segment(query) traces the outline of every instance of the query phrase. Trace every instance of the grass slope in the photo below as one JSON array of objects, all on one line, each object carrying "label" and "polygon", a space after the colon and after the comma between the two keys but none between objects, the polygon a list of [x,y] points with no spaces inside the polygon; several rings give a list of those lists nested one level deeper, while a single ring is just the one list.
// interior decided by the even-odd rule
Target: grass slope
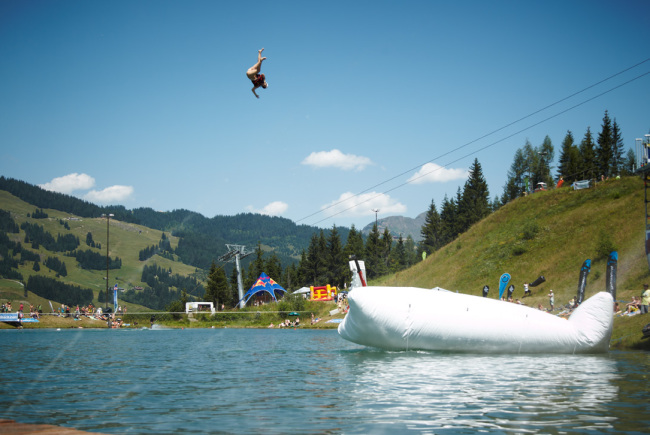
[{"label": "grass slope", "polygon": [[[577,292],[579,270],[584,260],[590,258],[592,262],[585,298],[605,289],[606,257],[598,256],[599,248],[608,245],[616,249],[619,255],[617,274],[617,301],[630,301],[633,295],[640,295],[643,282],[650,282],[650,275],[644,249],[644,220],[645,216],[643,182],[639,177],[628,177],[618,180],[609,180],[587,190],[575,191],[569,188],[547,191],[514,200],[472,227],[457,239],[410,269],[372,281],[371,285],[408,286],[431,288],[436,286],[469,294],[481,295],[483,286],[490,285],[489,297],[498,298],[498,281],[502,273],[510,272],[515,289],[514,296],[530,306],[549,306],[548,292],[554,290],[556,307],[565,305]],[[616,318],[613,342],[626,343],[627,347],[650,349],[650,340],[640,340],[642,325],[650,322],[650,315],[636,318]],[[533,296],[523,299],[523,284],[534,280],[540,275],[544,275],[547,282],[533,289]]]},{"label": "grass slope", "polygon": [[[161,238],[163,232],[138,225],[125,223],[111,219],[109,225],[109,254],[111,258],[119,257],[122,261],[122,268],[109,271],[109,283],[111,287],[116,283],[121,287],[126,289],[136,286],[145,286],[140,280],[143,268],[154,263],[166,269],[171,268],[173,273],[188,276],[197,270],[192,266],[163,258],[157,255],[143,262],[139,261],[139,252],[152,245],[157,245]],[[73,234],[79,238],[81,250],[91,250],[106,256],[107,238],[107,220],[102,218],[91,219],[81,218],[54,209],[43,209],[50,216],[45,219],[34,219],[26,216],[33,213],[36,207],[25,202],[5,191],[0,191],[0,208],[11,212],[12,216],[18,225],[27,222],[41,225],[56,238],[57,234]],[[80,267],[74,258],[66,256],[62,253],[50,252],[41,247],[36,251],[41,257],[41,271],[33,272],[33,262],[27,262],[18,269],[27,283],[29,276],[37,274],[55,278],[56,274],[45,267],[43,263],[47,257],[56,257],[65,262],[68,276],[57,278],[64,282],[93,290],[95,294],[95,301],[97,305],[97,294],[106,289],[106,270],[85,270]],[[9,295],[16,293],[12,289],[13,284],[6,280],[0,280],[0,299],[7,299]],[[10,239],[22,243],[24,248],[34,251],[31,246],[24,244],[25,233],[21,230],[19,234],[9,234]],[[101,244],[101,249],[91,248],[85,244],[87,232],[92,233],[94,242]],[[34,301],[38,298],[30,293],[31,297],[23,299],[22,303],[41,303],[44,307],[50,304]],[[178,245],[178,238],[166,233],[173,248]],[[128,309],[147,310],[141,306],[126,303]],[[65,229],[60,220],[67,222],[71,230]],[[14,306],[21,302],[13,298]]]}]

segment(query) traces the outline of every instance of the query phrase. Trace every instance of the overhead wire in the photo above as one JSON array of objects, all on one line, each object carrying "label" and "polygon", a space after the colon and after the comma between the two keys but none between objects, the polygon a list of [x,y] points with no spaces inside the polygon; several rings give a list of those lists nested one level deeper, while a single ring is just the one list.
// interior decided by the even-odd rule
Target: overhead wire
[{"label": "overhead wire", "polygon": [[[355,194],[352,196],[333,203],[296,221],[298,223],[308,219],[313,216],[323,213],[330,209],[348,201],[416,170],[428,163],[431,163],[499,132],[576,96],[639,66],[650,61],[650,57],[639,62],[567,96],[490,132],[446,152],[428,161],[411,168]],[[359,206],[385,194],[393,191],[441,169],[504,141],[512,137],[570,111],[589,102],[650,74],[650,70],[609,89],[605,91],[529,126],[456,159],[428,172],[422,174],[381,193],[373,196],[315,222],[310,225],[315,225]]]}]

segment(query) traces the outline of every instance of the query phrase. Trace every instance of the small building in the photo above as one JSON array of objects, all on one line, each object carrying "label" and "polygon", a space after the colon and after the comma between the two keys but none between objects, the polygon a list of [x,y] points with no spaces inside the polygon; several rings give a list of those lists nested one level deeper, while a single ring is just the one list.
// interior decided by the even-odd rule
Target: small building
[{"label": "small building", "polygon": [[214,304],[211,302],[187,302],[185,311],[187,314],[192,313],[207,313],[214,314],[215,312]]}]

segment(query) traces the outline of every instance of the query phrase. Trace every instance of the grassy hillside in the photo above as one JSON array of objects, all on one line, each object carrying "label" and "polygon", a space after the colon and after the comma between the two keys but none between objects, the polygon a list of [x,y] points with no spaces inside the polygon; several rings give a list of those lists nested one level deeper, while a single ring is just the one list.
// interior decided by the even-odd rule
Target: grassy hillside
[{"label": "grassy hillside", "polygon": [[[111,218],[109,233],[110,240],[109,251],[110,258],[119,257],[122,261],[122,268],[109,271],[109,283],[111,287],[116,283],[121,287],[126,289],[142,285],[141,276],[144,266],[155,263],[164,268],[171,268],[174,274],[187,275],[194,273],[196,268],[163,258],[157,255],[145,261],[139,261],[139,252],[152,245],[157,245],[161,238],[163,232],[138,225],[125,223]],[[13,218],[19,226],[22,222],[29,222],[43,226],[45,230],[55,236],[59,234],[73,234],[79,238],[81,244],[78,249],[83,250],[88,249],[106,256],[107,236],[107,220],[102,218],[79,218],[66,213],[50,209],[43,209],[49,216],[45,219],[34,219],[26,216],[33,213],[36,207],[21,200],[5,191],[0,191],[0,208],[11,212]],[[30,275],[38,274],[54,278],[55,274],[42,264],[47,257],[56,257],[65,262],[68,275],[59,279],[64,282],[93,290],[95,294],[95,303],[97,303],[97,294],[106,288],[106,270],[85,270],[80,267],[74,258],[65,256],[62,252],[50,252],[41,247],[35,251],[30,246],[23,243],[25,235],[22,229],[19,234],[8,234],[11,239],[22,243],[24,248],[37,252],[41,257],[41,269],[38,273],[32,270],[33,262],[26,262],[18,268],[26,283]],[[0,300],[16,293],[15,283],[7,280],[0,280]],[[101,245],[101,249],[88,247],[85,243],[87,232],[92,233],[93,240]],[[166,233],[173,248],[177,246],[179,239]],[[29,302],[46,304],[41,301],[35,302],[37,297],[30,294]],[[66,221],[71,230],[66,229],[59,221]],[[13,299],[15,307],[17,300]],[[136,310],[141,307],[133,306]]]},{"label": "grassy hillside", "polygon": [[[538,193],[513,201],[474,226],[456,240],[430,256],[424,261],[405,271],[378,279],[371,285],[437,287],[481,296],[483,285],[490,285],[489,297],[498,298],[498,280],[502,273],[510,272],[515,289],[514,296],[530,306],[549,306],[548,290],[554,289],[556,307],[564,305],[577,293],[579,270],[584,260],[590,258],[592,262],[585,298],[605,289],[606,257],[599,255],[599,251],[608,252],[607,247],[615,248],[619,255],[617,274],[617,301],[630,301],[633,295],[640,295],[643,283],[650,282],[650,274],[644,248],[644,200],[643,181],[638,177],[630,177],[617,180],[610,180],[586,190],[575,191],[567,188]],[[619,341],[634,333],[638,342],[642,325],[650,322],[650,317],[637,315],[637,319],[616,319],[615,326],[626,324],[624,330],[615,331],[613,340]],[[523,284],[534,280],[543,274],[547,282],[532,289],[533,295],[523,299]],[[648,340],[633,345],[649,349]]]}]

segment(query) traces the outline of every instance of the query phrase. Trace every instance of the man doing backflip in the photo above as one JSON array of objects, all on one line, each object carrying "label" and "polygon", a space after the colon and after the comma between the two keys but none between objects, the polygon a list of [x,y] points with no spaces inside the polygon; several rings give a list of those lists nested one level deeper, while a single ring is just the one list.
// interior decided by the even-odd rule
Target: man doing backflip
[{"label": "man doing backflip", "polygon": [[247,70],[246,74],[248,78],[252,81],[253,85],[252,91],[256,98],[259,98],[255,90],[260,87],[264,88],[266,89],[268,85],[265,79],[265,75],[260,73],[262,63],[267,57],[262,57],[262,53],[264,49],[263,47],[262,49],[258,51],[258,60],[256,64]]}]

